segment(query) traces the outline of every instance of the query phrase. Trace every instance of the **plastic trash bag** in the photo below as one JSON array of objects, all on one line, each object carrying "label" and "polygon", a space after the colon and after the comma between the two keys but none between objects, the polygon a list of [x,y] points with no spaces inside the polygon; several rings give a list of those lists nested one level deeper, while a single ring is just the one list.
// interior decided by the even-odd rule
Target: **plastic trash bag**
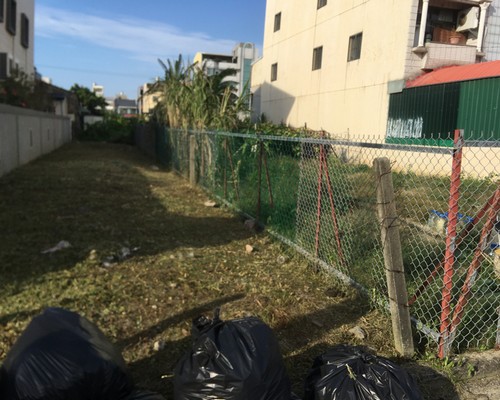
[{"label": "plastic trash bag", "polygon": [[315,359],[311,370],[306,380],[304,400],[422,400],[419,389],[409,374],[399,366],[384,358],[374,356],[365,352],[359,347],[339,345]]},{"label": "plastic trash bag", "polygon": [[288,400],[292,398],[290,382],[282,359],[278,343],[271,329],[266,324],[256,317],[243,318],[224,322],[220,320],[217,311],[213,321],[202,316],[194,321],[192,332],[194,340],[192,348],[179,362],[174,371],[174,400],[199,400],[203,399],[232,400]]},{"label": "plastic trash bag", "polygon": [[156,393],[140,390],[136,390],[131,394],[124,399],[125,400],[165,400],[164,397]]},{"label": "plastic trash bag", "polygon": [[60,308],[49,308],[33,319],[8,353],[1,368],[0,392],[2,399],[17,400],[112,400],[124,399],[133,392],[133,384],[121,355],[96,326],[80,315]]}]

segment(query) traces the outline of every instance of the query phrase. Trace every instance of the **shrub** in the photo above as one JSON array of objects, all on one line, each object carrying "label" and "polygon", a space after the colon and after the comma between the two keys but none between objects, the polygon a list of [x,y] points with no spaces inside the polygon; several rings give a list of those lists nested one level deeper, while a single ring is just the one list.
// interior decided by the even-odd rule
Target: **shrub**
[{"label": "shrub", "polygon": [[133,144],[133,139],[135,128],[137,124],[137,118],[125,118],[115,114],[110,114],[105,116],[104,120],[90,125],[86,126],[83,131],[78,137],[78,139],[86,141],[102,141],[114,143],[118,143]]}]

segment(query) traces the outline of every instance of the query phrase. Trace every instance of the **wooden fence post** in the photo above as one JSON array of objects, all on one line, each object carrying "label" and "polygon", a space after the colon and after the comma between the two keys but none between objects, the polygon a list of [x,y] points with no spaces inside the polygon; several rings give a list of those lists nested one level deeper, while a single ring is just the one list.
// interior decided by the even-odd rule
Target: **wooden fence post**
[{"label": "wooden fence post", "polygon": [[381,232],[381,237],[383,249],[392,326],[395,345],[396,350],[405,357],[411,357],[414,353],[414,348],[410,318],[407,292],[399,231],[399,225],[395,202],[390,162],[388,158],[382,157],[374,160],[374,168],[377,187],[377,208]]},{"label": "wooden fence post", "polygon": [[189,140],[189,179],[191,186],[195,186],[197,182],[196,169],[196,136],[194,135],[190,135]]}]

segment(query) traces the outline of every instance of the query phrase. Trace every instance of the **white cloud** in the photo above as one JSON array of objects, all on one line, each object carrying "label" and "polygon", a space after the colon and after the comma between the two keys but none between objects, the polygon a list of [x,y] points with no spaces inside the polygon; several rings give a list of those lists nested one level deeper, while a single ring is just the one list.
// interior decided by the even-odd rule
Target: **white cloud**
[{"label": "white cloud", "polygon": [[219,53],[229,53],[237,41],[215,39],[204,33],[190,32],[184,32],[171,25],[140,19],[122,18],[112,19],[89,14],[77,13],[44,6],[37,6],[35,22],[37,35],[46,37],[69,38],[82,40],[94,45],[122,51],[128,53],[131,58],[151,62],[159,58],[163,59],[175,57],[179,54],[192,55],[199,51]]}]

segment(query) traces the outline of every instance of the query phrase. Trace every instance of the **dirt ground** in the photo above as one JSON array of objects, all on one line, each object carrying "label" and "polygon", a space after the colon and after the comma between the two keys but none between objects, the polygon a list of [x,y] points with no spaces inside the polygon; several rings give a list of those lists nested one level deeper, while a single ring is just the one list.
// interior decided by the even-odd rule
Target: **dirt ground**
[{"label": "dirt ground", "polygon": [[461,370],[464,380],[457,385],[461,400],[491,400],[500,399],[500,351],[496,350],[490,350],[479,353],[467,353],[463,355],[467,362],[474,366],[475,370],[474,376],[470,378],[466,377],[466,371]]},{"label": "dirt ground", "polygon": [[[223,207],[207,207],[204,203],[209,199],[203,190],[190,187],[186,181],[173,173],[156,167],[131,146],[73,143],[0,179],[0,225],[10,229],[0,244],[0,362],[32,318],[47,306],[63,307],[77,312],[94,322],[121,351],[138,386],[161,393],[168,399],[172,398],[172,372],[179,358],[189,349],[191,320],[201,314],[210,314],[215,307],[222,307],[222,318],[228,319],[255,314],[269,324],[277,336],[295,393],[302,396],[304,380],[314,358],[334,345],[342,343],[366,346],[379,355],[390,358],[408,370],[415,378],[425,398],[430,400],[481,399],[500,399],[499,351],[465,355],[451,367],[420,357],[410,361],[399,359],[392,346],[390,322],[387,316],[372,308],[368,301],[352,289],[342,287],[330,276],[318,271],[305,260],[264,232],[258,234],[245,227],[244,220]],[[68,241],[72,246],[52,253],[42,253],[62,240]],[[366,332],[365,339],[356,338],[349,330],[359,326]],[[119,259],[123,248],[133,249],[129,256]]]}]

